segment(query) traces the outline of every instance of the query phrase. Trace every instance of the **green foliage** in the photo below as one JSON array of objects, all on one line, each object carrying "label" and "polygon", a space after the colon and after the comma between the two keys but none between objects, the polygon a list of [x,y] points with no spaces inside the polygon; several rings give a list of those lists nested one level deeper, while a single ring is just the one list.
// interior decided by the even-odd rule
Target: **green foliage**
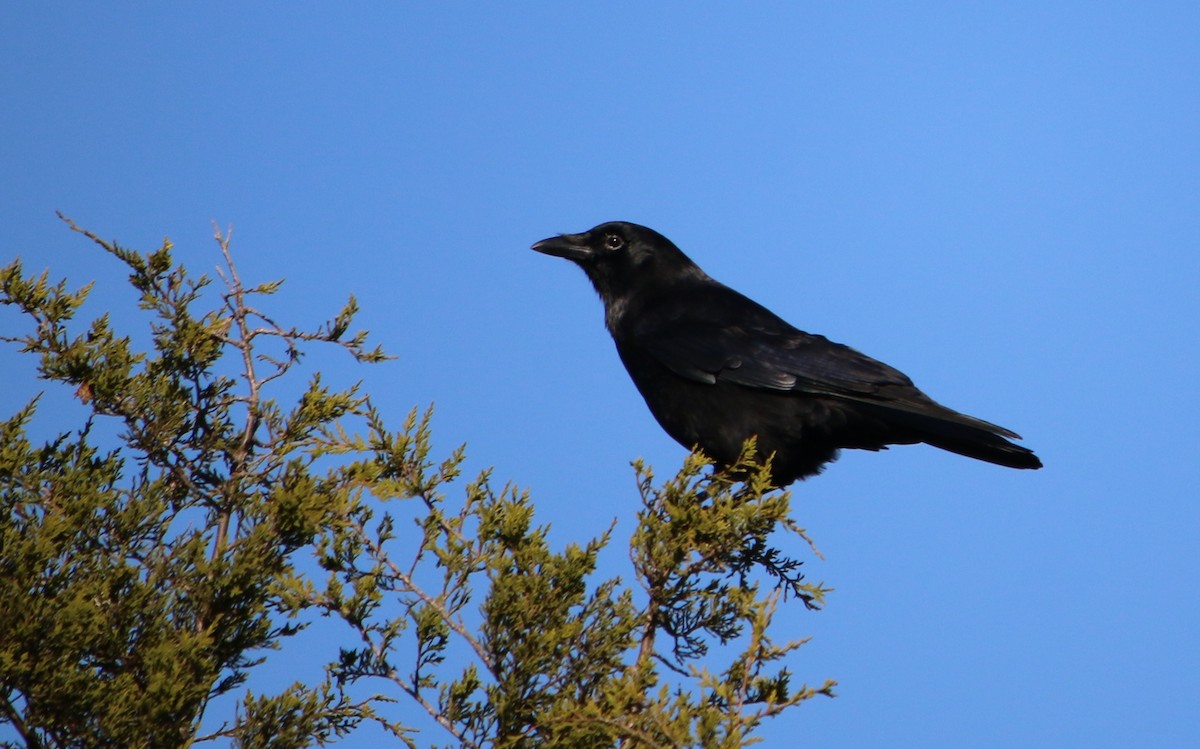
[{"label": "green foliage", "polygon": [[[589,585],[600,551],[610,542],[612,529],[586,544],[554,553],[546,542],[546,528],[535,525],[528,496],[509,485],[494,491],[486,472],[466,487],[466,501],[452,512],[441,489],[458,475],[460,453],[436,466],[427,461],[428,414],[418,421],[412,413],[403,435],[373,434],[376,455],[349,468],[374,487],[387,477],[405,476],[391,498],[419,497],[425,506],[416,543],[397,543],[393,515],[364,502],[349,525],[336,528],[322,539],[323,565],[330,573],[324,592],[297,591],[296,607],[312,604],[345,619],[364,644],[344,650],[334,673],[340,683],[384,679],[422,705],[455,738],[455,746],[484,747],[564,746],[737,747],[746,745],[759,722],[818,694],[832,694],[833,683],[793,689],[788,669],[769,670],[803,642],[774,643],[766,632],[780,599],[791,595],[816,608],[827,590],[802,581],[796,561],[782,556],[768,541],[775,531],[808,540],[788,517],[788,493],[769,489],[769,470],[745,460],[726,473],[708,471],[705,458],[693,454],[679,474],[656,489],[650,470],[637,466],[643,506],[630,549],[644,602],[617,578]],[[699,665],[710,643],[735,643],[738,650],[719,674]],[[441,573],[438,587],[422,586],[415,572],[432,557]],[[448,654],[457,641],[468,656],[450,668]],[[764,596],[752,579],[756,571],[775,586]],[[662,636],[669,638],[665,653],[657,646]],[[480,626],[470,624],[477,609]],[[407,456],[393,446],[407,445]]]},{"label": "green foliage", "polygon": [[[82,232],[127,265],[141,308],[151,314],[152,351],[134,352],[129,338],[115,334],[104,315],[74,334],[71,329],[91,287],[73,293],[41,276],[27,277],[18,260],[0,271],[0,303],[17,307],[33,324],[32,333],[3,339],[38,357],[40,376],[69,386],[93,414],[81,428],[43,445],[31,444],[24,432],[36,406],[31,403],[0,427],[0,611],[0,719],[14,727],[27,746],[181,746],[194,740],[209,701],[240,686],[263,652],[298,629],[277,615],[279,586],[294,575],[291,557],[340,512],[305,452],[317,429],[361,406],[354,392],[330,393],[314,381],[299,403],[287,413],[263,394],[264,386],[288,372],[305,342],[336,341],[361,360],[378,361],[383,354],[363,348],[361,335],[339,341],[353,313],[353,302],[331,324],[314,333],[281,329],[248,305],[247,299],[271,293],[274,287],[243,288],[221,236],[226,286],[213,310],[197,311],[210,279],[193,277],[172,259],[170,242],[144,256]],[[273,741],[272,746],[306,745],[345,726],[338,713],[369,715],[369,708],[324,699],[320,686],[290,691],[276,698],[296,724],[308,725],[306,742]],[[216,733],[235,738],[259,735],[271,711],[248,698],[247,711]],[[89,437],[96,418],[117,420],[121,447],[103,454]],[[240,381],[219,373],[223,356],[240,363]]]},{"label": "green foliage", "polygon": [[[739,747],[749,744],[759,723],[834,687],[795,687],[784,661],[803,641],[775,642],[768,633],[776,607],[791,598],[815,609],[827,591],[805,581],[783,545],[804,547],[808,537],[789,519],[789,493],[770,489],[767,469],[746,459],[726,472],[713,471],[698,454],[661,486],[641,463],[634,465],[642,504],[629,546],[636,584],[595,574],[619,522],[594,539],[555,551],[527,493],[509,484],[496,489],[487,470],[452,494],[465,458],[461,448],[440,460],[431,457],[431,411],[411,411],[396,430],[357,388],[331,389],[316,375],[296,401],[285,405],[267,395],[313,344],[332,343],[365,363],[388,358],[351,330],[355,300],[313,332],[280,326],[250,303],[277,291],[278,282],[244,288],[220,232],[223,290],[174,262],[169,242],[148,255],[120,248],[72,225],[126,265],[141,308],[152,316],[150,350],[138,351],[101,316],[76,334],[74,318],[89,293],[26,275],[18,261],[0,271],[0,303],[17,307],[34,324],[31,333],[6,339],[37,358],[40,376],[69,386],[93,414],[79,428],[38,446],[26,434],[36,401],[0,425],[0,726],[13,727],[25,747],[178,746],[219,738],[247,748],[325,745],[370,721],[412,747],[419,734],[388,715],[394,701],[425,711],[455,747]],[[347,627],[320,684],[295,683],[275,696],[246,692],[233,715],[215,715],[212,699],[244,687],[248,672],[317,615],[333,617]],[[92,424],[114,419],[121,429],[117,447],[93,445]],[[303,574],[295,561],[312,553],[323,573]]]}]

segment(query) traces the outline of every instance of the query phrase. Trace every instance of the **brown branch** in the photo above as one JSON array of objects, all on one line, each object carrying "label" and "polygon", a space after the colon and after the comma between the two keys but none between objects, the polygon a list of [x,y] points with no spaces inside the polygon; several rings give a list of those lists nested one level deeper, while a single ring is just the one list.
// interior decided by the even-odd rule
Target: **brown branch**
[{"label": "brown branch", "polygon": [[438,614],[454,632],[460,635],[472,648],[483,664],[491,673],[495,674],[495,665],[487,654],[482,645],[440,602],[416,585],[411,576],[404,572],[387,554],[382,547],[371,539],[365,527],[356,521],[353,527],[365,541],[373,556],[384,564],[395,578],[404,584],[407,591],[413,593],[425,604],[436,610]]},{"label": "brown branch", "polygon": [[462,733],[433,705],[424,698],[415,684],[410,684],[393,670],[387,677],[425,709],[428,714],[441,726],[455,737],[463,746],[472,749],[482,749],[482,745],[471,741]]},{"label": "brown branch", "polygon": [[29,749],[37,749],[43,745],[32,727],[27,726],[20,714],[6,696],[0,703],[0,715],[15,728]]}]

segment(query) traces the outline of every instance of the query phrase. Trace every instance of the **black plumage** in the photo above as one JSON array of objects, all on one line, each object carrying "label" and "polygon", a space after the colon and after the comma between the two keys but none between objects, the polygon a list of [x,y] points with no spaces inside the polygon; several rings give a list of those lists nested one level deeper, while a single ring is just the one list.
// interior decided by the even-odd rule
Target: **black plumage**
[{"label": "black plumage", "polygon": [[648,228],[625,222],[609,222],[580,234],[563,234],[534,244],[533,250],[570,259],[584,270],[604,303],[606,324],[624,365],[657,421],[671,437],[690,449],[697,446],[721,465],[737,459],[745,439],[756,435],[760,459],[773,455],[772,480],[780,486],[817,473],[844,448],[879,450],[890,444],[925,443],[973,458],[1013,468],[1040,468],[1042,464],[1032,451],[1008,441],[1020,437],[1009,430],[944,407],[926,396],[902,373],[851,348],[795,328],[759,304],[708,276],[668,239]]}]

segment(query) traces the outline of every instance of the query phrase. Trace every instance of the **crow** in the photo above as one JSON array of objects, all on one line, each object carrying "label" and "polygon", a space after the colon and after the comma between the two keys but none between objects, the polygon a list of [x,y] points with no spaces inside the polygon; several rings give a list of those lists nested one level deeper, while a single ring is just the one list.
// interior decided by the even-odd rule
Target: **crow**
[{"label": "crow", "polygon": [[606,324],[622,362],[656,420],[671,437],[689,449],[699,448],[720,467],[736,462],[748,437],[756,437],[759,462],[770,459],[772,484],[780,487],[816,474],[844,448],[883,450],[890,444],[924,443],[972,458],[1012,468],[1035,469],[1043,465],[1032,451],[1007,440],[1021,438],[1010,430],[944,407],[925,395],[906,375],[849,347],[797,329],[761,305],[713,279],[664,236],[642,225],[609,221],[581,234],[564,234],[534,243],[532,250],[570,260],[582,268],[603,301]]}]

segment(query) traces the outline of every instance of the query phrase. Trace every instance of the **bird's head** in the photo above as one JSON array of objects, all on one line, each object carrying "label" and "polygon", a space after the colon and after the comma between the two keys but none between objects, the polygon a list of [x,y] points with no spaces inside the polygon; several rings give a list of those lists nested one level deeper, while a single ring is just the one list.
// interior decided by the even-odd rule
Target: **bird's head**
[{"label": "bird's head", "polygon": [[531,248],[545,254],[569,259],[583,269],[606,304],[627,298],[640,290],[689,278],[704,278],[703,272],[668,239],[652,229],[628,222],[607,222],[580,234],[563,234],[537,242]]}]

